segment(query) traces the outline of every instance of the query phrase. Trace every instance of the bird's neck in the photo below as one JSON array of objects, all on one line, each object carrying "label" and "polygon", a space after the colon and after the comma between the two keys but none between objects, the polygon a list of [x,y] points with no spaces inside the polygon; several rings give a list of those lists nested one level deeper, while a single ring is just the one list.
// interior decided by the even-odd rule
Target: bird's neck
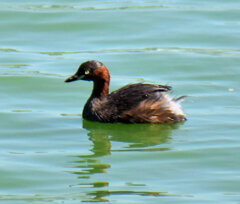
[{"label": "bird's neck", "polygon": [[107,95],[108,95],[109,91],[109,80],[97,79],[99,80],[95,80],[93,86],[93,90],[90,98],[102,98]]}]

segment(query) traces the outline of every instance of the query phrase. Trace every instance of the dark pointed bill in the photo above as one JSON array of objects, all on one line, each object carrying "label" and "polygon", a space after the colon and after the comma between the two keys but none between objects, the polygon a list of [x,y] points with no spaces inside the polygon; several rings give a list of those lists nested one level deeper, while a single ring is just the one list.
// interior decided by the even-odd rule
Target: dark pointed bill
[{"label": "dark pointed bill", "polygon": [[73,75],[71,76],[64,81],[66,82],[70,82],[78,80],[78,75]]}]

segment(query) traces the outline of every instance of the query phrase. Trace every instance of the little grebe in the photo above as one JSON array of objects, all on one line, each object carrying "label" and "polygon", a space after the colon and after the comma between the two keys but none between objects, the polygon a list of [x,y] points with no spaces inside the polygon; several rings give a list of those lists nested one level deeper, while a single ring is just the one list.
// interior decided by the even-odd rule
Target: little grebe
[{"label": "little grebe", "polygon": [[171,98],[167,93],[172,87],[164,85],[142,84],[142,83],[127,85],[109,94],[109,87],[110,77],[108,69],[104,65],[104,64],[98,61],[92,60],[93,61],[88,61],[81,64],[77,72],[72,76],[66,79],[65,82],[71,82],[77,80],[84,80],[93,81],[93,90],[91,95],[84,107],[83,114],[83,118],[89,120],[110,123],[155,123],[174,122],[178,122],[186,120],[185,116],[180,106],[180,102],[183,97],[180,97],[176,99]]}]

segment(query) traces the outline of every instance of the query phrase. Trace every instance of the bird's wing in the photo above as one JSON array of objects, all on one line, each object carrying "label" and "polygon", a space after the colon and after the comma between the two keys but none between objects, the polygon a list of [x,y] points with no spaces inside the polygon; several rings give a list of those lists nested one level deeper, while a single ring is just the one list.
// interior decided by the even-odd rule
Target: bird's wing
[{"label": "bird's wing", "polygon": [[108,99],[109,103],[117,107],[119,111],[123,111],[129,109],[137,105],[144,100],[148,99],[151,100],[159,100],[164,92],[171,90],[170,86],[163,85],[159,85],[147,84],[137,83],[139,84],[133,84],[125,86],[115,91],[108,95]]}]

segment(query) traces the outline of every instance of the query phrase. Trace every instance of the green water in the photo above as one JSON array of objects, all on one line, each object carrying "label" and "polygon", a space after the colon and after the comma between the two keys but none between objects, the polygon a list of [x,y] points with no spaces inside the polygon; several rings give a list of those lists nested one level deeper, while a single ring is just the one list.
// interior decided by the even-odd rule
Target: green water
[{"label": "green water", "polygon": [[[0,162],[0,203],[9,204],[20,204],[31,203],[38,204],[57,203],[106,202],[119,204],[144,203],[240,203],[240,93],[240,2],[235,0],[226,1],[220,0],[197,1],[189,0],[138,0],[72,1],[63,0],[59,1],[4,0],[0,2]],[[188,120],[184,123],[174,125],[120,124],[105,124],[83,121],[81,111],[92,89],[92,83],[86,82],[64,83],[65,78],[74,73],[80,63],[90,59],[100,60],[109,68],[111,75],[111,91],[129,83],[144,82],[165,84],[173,86],[172,96],[188,95],[183,104]]]}]

